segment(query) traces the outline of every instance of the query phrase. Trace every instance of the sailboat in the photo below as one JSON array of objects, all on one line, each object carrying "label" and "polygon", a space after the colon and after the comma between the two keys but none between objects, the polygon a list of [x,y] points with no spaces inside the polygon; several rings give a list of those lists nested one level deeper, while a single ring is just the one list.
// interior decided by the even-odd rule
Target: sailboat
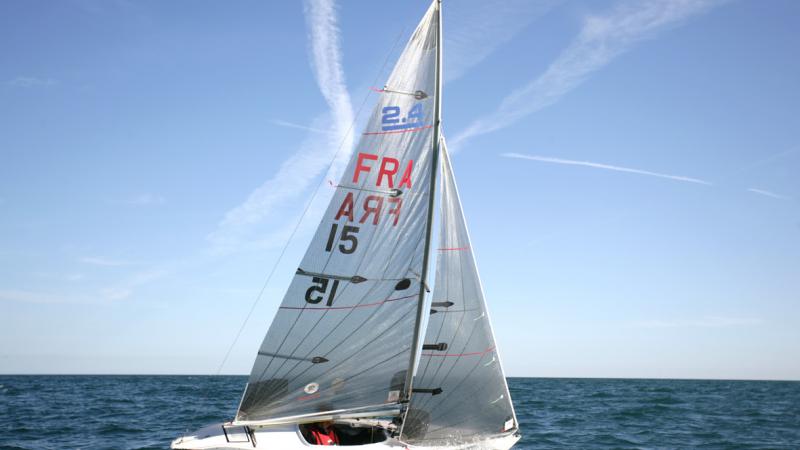
[{"label": "sailboat", "polygon": [[[521,436],[496,345],[444,137],[441,132],[442,29],[441,24],[441,0],[434,0],[417,26],[383,89],[366,127],[257,354],[234,420],[206,427],[172,441],[172,449],[304,449],[314,445],[308,429],[322,422],[336,431],[340,445],[371,449],[413,449],[456,448],[510,449]],[[438,245],[432,248],[437,192],[440,196]],[[436,267],[432,293],[427,275],[434,254]]]}]

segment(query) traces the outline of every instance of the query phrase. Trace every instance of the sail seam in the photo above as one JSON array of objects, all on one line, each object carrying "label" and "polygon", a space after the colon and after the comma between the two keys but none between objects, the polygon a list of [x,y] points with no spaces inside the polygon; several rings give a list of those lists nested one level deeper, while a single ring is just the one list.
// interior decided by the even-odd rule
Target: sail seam
[{"label": "sail seam", "polygon": [[361,133],[366,136],[373,135],[379,135],[396,134],[414,132],[432,128],[434,125],[427,125],[425,126],[402,130],[385,131],[379,132],[367,132]]},{"label": "sail seam", "polygon": [[417,297],[417,295],[409,295],[409,296],[394,298],[372,303],[352,305],[353,306],[347,306],[315,307],[296,307],[282,306],[278,309],[298,310],[342,310],[378,306],[391,302],[405,300]]}]

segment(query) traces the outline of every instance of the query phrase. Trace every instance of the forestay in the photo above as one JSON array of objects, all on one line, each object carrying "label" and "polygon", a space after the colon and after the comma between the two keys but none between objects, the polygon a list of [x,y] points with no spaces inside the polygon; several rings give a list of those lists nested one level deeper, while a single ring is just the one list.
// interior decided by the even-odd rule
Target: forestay
[{"label": "forestay", "polygon": [[439,350],[424,350],[421,355],[414,385],[442,389],[439,395],[413,394],[402,437],[409,442],[430,444],[435,443],[469,442],[516,429],[517,425],[512,403],[497,351],[481,284],[449,158],[442,139],[441,216],[435,282],[425,340],[426,347],[438,346]]},{"label": "forestay", "polygon": [[419,292],[430,184],[437,19],[433,4],[413,34],[384,88],[378,92],[379,100],[322,220],[260,348],[236,417],[236,424],[270,423],[297,416],[312,418],[333,411],[369,411],[398,405],[410,357]]}]

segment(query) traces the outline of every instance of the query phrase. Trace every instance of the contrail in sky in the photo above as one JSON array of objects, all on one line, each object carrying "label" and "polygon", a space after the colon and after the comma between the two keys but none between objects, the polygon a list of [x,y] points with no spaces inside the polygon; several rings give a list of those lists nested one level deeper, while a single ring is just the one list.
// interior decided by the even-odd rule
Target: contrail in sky
[{"label": "contrail in sky", "polygon": [[753,188],[748,188],[747,191],[761,195],[777,199],[787,200],[791,200],[791,198],[787,196],[782,195],[769,191],[761,189]]},{"label": "contrail in sky", "polygon": [[666,174],[638,169],[593,162],[573,160],[533,155],[526,155],[515,153],[505,153],[500,156],[505,157],[560,164],[581,166],[623,172],[662,178],[705,185],[712,185],[712,183],[707,181],[695,178],[677,175]]},{"label": "contrail in sky", "polygon": [[526,116],[555,103],[563,96],[581,84],[589,75],[605,66],[639,42],[670,26],[675,25],[691,17],[707,11],[720,2],[719,0],[656,0],[642,1],[623,1],[609,14],[588,17],[577,37],[540,76],[508,95],[494,112],[476,120],[450,140],[451,152],[455,152],[469,139],[510,126]]},{"label": "contrail in sky", "polygon": [[[295,153],[282,163],[276,174],[254,190],[244,202],[228,211],[216,230],[209,234],[208,238],[218,249],[235,248],[243,238],[273,215],[274,209],[304,192],[324,169],[329,167],[332,159],[339,149],[344,149],[343,155],[339,155],[331,168],[334,173],[352,148],[353,138],[350,130],[354,115],[341,62],[342,58],[335,2],[331,0],[306,0],[304,4],[304,12],[308,29],[311,63],[318,86],[329,108],[329,112],[314,119],[309,127],[310,134]],[[328,127],[330,134],[321,134],[317,130]]]},{"label": "contrail in sky", "polygon": [[480,63],[500,46],[510,41],[517,34],[532,22],[541,17],[563,2],[563,0],[472,0],[459,0],[446,4],[447,20],[444,47],[447,53],[443,75],[446,82],[459,78],[472,67]]}]

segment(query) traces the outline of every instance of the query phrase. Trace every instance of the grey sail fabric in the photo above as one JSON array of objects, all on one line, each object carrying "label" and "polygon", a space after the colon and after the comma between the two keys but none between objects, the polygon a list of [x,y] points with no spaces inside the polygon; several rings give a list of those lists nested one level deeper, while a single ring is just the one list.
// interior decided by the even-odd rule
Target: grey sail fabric
[{"label": "grey sail fabric", "polygon": [[447,151],[442,140],[442,191],[440,232],[437,253],[435,286],[431,300],[431,311],[424,341],[427,349],[423,350],[414,380],[414,388],[441,389],[440,394],[413,393],[404,429],[404,439],[411,443],[439,444],[468,442],[514,430],[517,426],[512,403],[499,358],[468,233]]},{"label": "grey sail fabric", "polygon": [[269,422],[289,417],[308,416],[334,411],[367,410],[398,404],[410,357],[418,299],[430,186],[437,19],[432,5],[414,32],[389,78],[385,88],[376,94],[378,101],[319,226],[260,348],[236,417],[236,423]]}]

